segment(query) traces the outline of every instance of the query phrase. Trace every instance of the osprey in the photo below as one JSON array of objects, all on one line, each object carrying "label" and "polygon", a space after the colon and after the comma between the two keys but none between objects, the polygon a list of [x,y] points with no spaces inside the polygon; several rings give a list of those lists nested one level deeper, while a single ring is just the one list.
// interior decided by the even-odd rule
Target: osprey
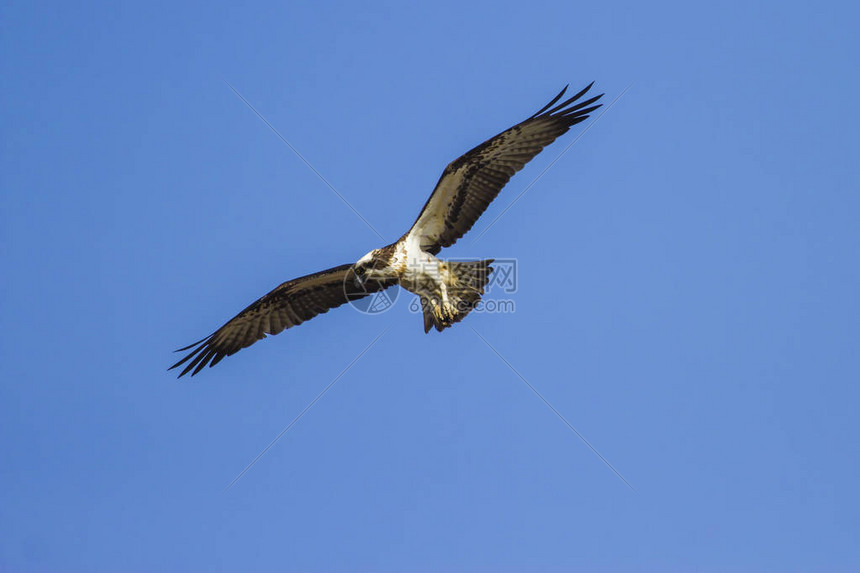
[{"label": "osprey", "polygon": [[556,105],[566,92],[567,87],[534,115],[479,145],[448,165],[411,229],[393,244],[371,251],[352,264],[346,264],[285,282],[252,304],[209,336],[176,352],[189,351],[187,355],[169,369],[188,363],[178,377],[189,372],[193,375],[269,335],[274,335],[346,303],[397,285],[420,296],[426,333],[433,327],[440,331],[462,320],[478,303],[489,280],[493,259],[471,262],[448,262],[435,258],[442,248],[451,246],[470,229],[514,174],[543,149],[601,105],[595,103],[603,94],[579,102],[594,82],[575,95]]}]

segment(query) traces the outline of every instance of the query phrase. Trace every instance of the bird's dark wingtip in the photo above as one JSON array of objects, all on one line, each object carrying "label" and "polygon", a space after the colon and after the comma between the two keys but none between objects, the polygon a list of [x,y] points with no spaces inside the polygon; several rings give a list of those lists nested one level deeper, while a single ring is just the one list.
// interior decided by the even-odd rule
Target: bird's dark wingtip
[{"label": "bird's dark wingtip", "polygon": [[185,347],[177,349],[173,352],[180,352],[188,350],[206,341],[210,338],[211,338],[211,334],[203,339],[197,341]]},{"label": "bird's dark wingtip", "polygon": [[569,106],[580,99],[591,89],[595,82],[593,81],[576,94],[562,102],[558,103],[567,90],[567,86],[551,101],[528,119],[541,117],[573,114],[575,111],[592,103],[605,94],[601,94],[592,98],[586,102],[581,103],[572,107]]},{"label": "bird's dark wingtip", "polygon": [[537,117],[543,113],[561,99],[566,92],[569,87],[568,83],[552,100],[539,110],[530,117],[529,119]]},{"label": "bird's dark wingtip", "polygon": [[[177,378],[182,377],[197,366],[203,358],[214,353],[212,349],[207,350],[209,341],[212,339],[211,335],[188,346],[179,349],[174,352],[180,352],[190,350],[190,352],[174,364],[168,368],[168,371],[172,370],[191,360],[191,361],[180,373]],[[190,375],[196,374],[199,370],[199,368]],[[203,360],[204,366],[207,360]]]}]

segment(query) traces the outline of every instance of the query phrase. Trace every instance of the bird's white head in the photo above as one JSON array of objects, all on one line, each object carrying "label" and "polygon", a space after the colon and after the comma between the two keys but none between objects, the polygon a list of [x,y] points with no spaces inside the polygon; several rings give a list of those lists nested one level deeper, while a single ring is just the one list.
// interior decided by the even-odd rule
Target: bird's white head
[{"label": "bird's white head", "polygon": [[369,266],[373,260],[377,250],[372,250],[360,258],[355,264],[356,267],[363,266]]},{"label": "bird's white head", "polygon": [[376,255],[378,250],[372,250],[360,258],[354,265],[355,280],[356,286],[362,285],[368,280],[373,278],[375,267]]}]

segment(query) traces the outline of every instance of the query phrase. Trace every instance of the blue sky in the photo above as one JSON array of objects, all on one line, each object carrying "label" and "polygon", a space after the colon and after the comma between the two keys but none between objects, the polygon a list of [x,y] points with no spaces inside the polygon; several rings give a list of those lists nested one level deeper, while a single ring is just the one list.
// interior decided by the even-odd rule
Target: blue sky
[{"label": "blue sky", "polygon": [[[0,250],[3,328],[0,332],[0,571],[850,571],[858,564],[858,393],[860,201],[857,6],[851,3],[737,2],[707,8],[688,3],[340,3],[11,3],[0,6]],[[445,333],[425,335],[403,292],[393,309],[371,317],[345,307],[245,350],[189,381],[167,372],[174,349],[199,339],[281,281],[356,259],[382,242],[224,83],[239,90],[389,242],[409,228],[447,161],[537,110],[568,82],[575,89],[593,80],[609,104],[630,84],[630,89],[477,243],[473,239],[583,131],[577,126],[516,176],[467,238],[443,255],[518,259],[516,312],[475,314]],[[223,488],[382,331],[387,333],[229,491]],[[475,332],[492,344],[636,489],[635,494],[535,396]]]}]

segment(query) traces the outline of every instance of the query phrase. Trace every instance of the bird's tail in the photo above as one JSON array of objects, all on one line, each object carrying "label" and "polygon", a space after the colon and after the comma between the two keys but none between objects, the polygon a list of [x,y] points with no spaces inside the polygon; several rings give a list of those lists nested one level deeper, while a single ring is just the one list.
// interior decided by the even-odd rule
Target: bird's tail
[{"label": "bird's tail", "polygon": [[484,293],[493,269],[490,265],[494,259],[481,260],[483,261],[459,262],[451,261],[444,263],[447,267],[447,278],[446,283],[447,301],[440,292],[438,296],[422,297],[421,301],[424,317],[424,329],[426,334],[433,327],[440,331],[460,321],[470,312],[474,309]]}]

